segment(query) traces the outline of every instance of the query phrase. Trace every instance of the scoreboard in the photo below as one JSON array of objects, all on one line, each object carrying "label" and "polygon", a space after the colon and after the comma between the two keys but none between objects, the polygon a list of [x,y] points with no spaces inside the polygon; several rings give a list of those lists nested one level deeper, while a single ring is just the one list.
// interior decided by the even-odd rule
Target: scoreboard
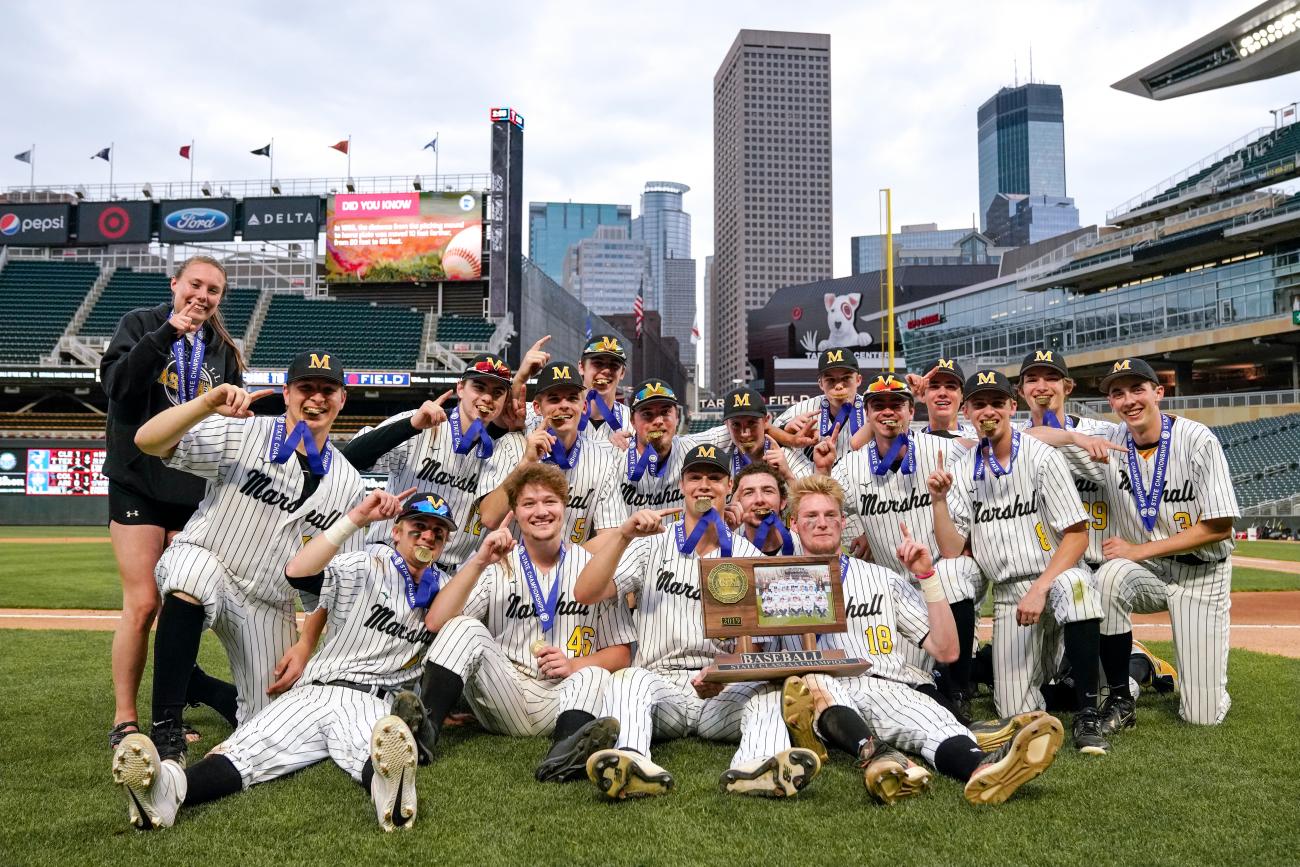
[{"label": "scoreboard", "polygon": [[102,472],[106,451],[102,448],[55,447],[51,448],[0,448],[0,494],[23,494],[35,496],[107,496],[109,482]]}]

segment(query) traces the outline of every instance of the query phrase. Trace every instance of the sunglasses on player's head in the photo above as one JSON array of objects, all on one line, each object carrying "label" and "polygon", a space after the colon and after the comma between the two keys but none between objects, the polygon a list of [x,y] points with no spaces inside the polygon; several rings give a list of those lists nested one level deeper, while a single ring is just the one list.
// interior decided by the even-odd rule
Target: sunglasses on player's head
[{"label": "sunglasses on player's head", "polygon": [[442,500],[434,501],[429,498],[425,498],[408,505],[405,511],[409,512],[414,512],[442,518],[451,519],[451,513],[448,505]]},{"label": "sunglasses on player's head", "polygon": [[869,384],[866,390],[867,394],[874,394],[900,392],[906,392],[907,388],[906,384],[892,376],[885,377],[878,377]]},{"label": "sunglasses on player's head", "polygon": [[674,401],[678,401],[675,393],[671,388],[664,384],[658,383],[652,383],[644,386],[634,394],[633,399],[634,403],[654,398],[662,398]]},{"label": "sunglasses on player's head", "polygon": [[501,376],[508,379],[512,376],[510,368],[500,360],[492,359],[485,359],[477,362],[471,367],[472,372]]}]

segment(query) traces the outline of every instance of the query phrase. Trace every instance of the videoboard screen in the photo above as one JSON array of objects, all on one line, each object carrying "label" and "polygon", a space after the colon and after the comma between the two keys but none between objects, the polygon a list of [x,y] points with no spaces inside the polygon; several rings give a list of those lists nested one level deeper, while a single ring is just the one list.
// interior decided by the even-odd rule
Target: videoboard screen
[{"label": "videoboard screen", "polygon": [[140,202],[123,201],[119,202],[83,202],[78,207],[78,244],[131,244],[148,243],[152,236],[152,218],[153,202]]},{"label": "videoboard screen", "polygon": [[481,279],[483,203],[479,192],[337,193],[328,199],[326,222],[326,280],[330,282],[406,282]]},{"label": "videoboard screen", "polygon": [[102,473],[106,452],[103,448],[5,448],[0,448],[0,494],[24,494],[34,496],[106,496],[108,492],[108,480]]}]

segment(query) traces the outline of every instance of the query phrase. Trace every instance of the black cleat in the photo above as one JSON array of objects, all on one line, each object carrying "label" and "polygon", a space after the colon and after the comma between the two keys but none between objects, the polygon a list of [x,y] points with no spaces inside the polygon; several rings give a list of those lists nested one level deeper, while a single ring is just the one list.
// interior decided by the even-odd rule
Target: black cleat
[{"label": "black cleat", "polygon": [[178,763],[182,768],[186,766],[188,750],[188,740],[186,736],[186,727],[181,721],[165,719],[161,721],[153,723],[150,734],[150,739],[156,747],[160,761],[172,760]]},{"label": "black cleat", "polygon": [[547,755],[536,769],[535,777],[538,782],[565,782],[583,779],[586,775],[587,759],[596,752],[613,748],[620,732],[620,725],[617,719],[612,717],[602,717],[588,722],[566,737],[554,743]]},{"label": "black cleat", "polygon": [[395,695],[391,709],[392,714],[400,718],[407,726],[415,738],[419,765],[427,765],[431,763],[438,738],[438,730],[429,723],[426,710],[419,696],[414,691],[402,690]]},{"label": "black cleat", "polygon": [[1072,736],[1075,746],[1079,753],[1087,755],[1106,755],[1109,751],[1110,745],[1103,735],[1101,727],[1101,718],[1096,708],[1085,708],[1075,714],[1072,727]]},{"label": "black cleat", "polygon": [[1136,713],[1134,700],[1130,697],[1122,697],[1111,695],[1104,700],[1100,710],[1100,730],[1103,735],[1113,735],[1122,730],[1136,728]]}]

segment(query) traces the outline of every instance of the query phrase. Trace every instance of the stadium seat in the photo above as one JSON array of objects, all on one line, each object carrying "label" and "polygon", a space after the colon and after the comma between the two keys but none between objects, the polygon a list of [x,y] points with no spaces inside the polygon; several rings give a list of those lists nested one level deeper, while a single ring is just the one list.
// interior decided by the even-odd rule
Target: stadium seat
[{"label": "stadium seat", "polygon": [[[165,274],[150,272],[136,272],[126,268],[119,268],[113,275],[79,331],[81,336],[110,337],[124,314],[139,307],[150,307],[171,300],[170,280]],[[230,287],[221,305],[222,315],[228,329],[235,338],[243,337],[259,294],[257,290]]]},{"label": "stadium seat", "polygon": [[1224,447],[1240,506],[1245,507],[1293,496],[1300,491],[1300,413],[1254,420],[1211,428]]},{"label": "stadium seat", "polygon": [[422,356],[423,315],[405,308],[374,306],[362,302],[310,299],[300,295],[276,294],[272,299],[253,351],[251,362],[254,366],[273,369],[287,365],[295,354],[309,348],[324,348],[336,353],[343,359],[344,369],[413,370]]},{"label": "stadium seat", "polygon": [[0,272],[0,363],[15,364],[33,363],[52,351],[100,273],[98,264],[87,262],[31,260],[11,260]]},{"label": "stadium seat", "polygon": [[440,343],[484,343],[489,341],[495,331],[495,325],[483,318],[449,314],[439,317],[436,332],[436,340]]}]

